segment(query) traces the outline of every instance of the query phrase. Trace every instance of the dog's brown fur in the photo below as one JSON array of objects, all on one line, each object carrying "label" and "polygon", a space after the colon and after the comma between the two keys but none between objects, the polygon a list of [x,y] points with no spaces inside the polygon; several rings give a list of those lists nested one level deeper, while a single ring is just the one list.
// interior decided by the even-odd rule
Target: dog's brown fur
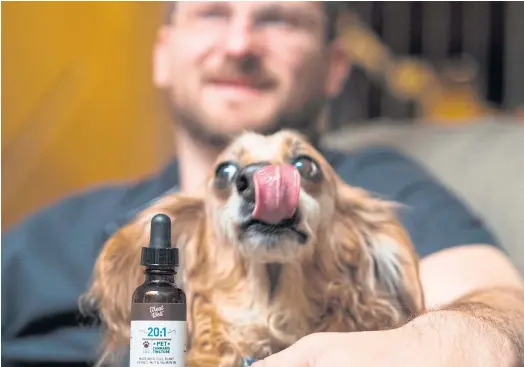
[{"label": "dog's brown fur", "polygon": [[213,185],[213,175],[201,195],[190,196],[177,194],[161,199],[113,236],[106,244],[96,264],[93,284],[85,298],[98,304],[106,330],[105,357],[129,344],[131,294],[143,281],[143,270],[140,266],[141,247],[147,245],[151,217],[159,212],[169,215],[173,222],[173,245],[181,249],[181,275],[178,280],[185,290],[188,298],[190,347],[187,362],[187,366],[240,366],[241,356],[262,356],[282,350],[304,336],[315,332],[376,330],[397,327],[424,309],[424,301],[418,274],[418,261],[408,235],[395,217],[392,204],[372,197],[363,190],[346,185],[318,152],[299,135],[289,130],[267,137],[248,133],[235,140],[216,162],[234,159],[241,165],[263,160],[281,164],[296,154],[307,154],[319,163],[324,177],[321,183],[302,181],[303,195],[319,209],[311,225],[306,224],[311,232],[310,240],[303,250],[278,253],[283,266],[276,293],[269,297],[266,266],[232,240],[228,230],[235,231],[234,226],[227,226],[221,218],[231,205],[232,191],[218,191]]}]

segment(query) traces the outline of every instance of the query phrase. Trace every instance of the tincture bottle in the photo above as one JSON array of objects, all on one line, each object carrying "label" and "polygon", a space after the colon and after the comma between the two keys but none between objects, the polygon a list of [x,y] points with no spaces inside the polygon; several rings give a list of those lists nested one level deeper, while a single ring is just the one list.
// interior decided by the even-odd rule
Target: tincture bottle
[{"label": "tincture bottle", "polygon": [[144,268],[145,280],[135,291],[132,298],[130,351],[130,367],[145,366],[174,366],[181,367],[185,366],[187,313],[186,308],[186,295],[175,283],[176,270],[179,264],[179,257],[178,248],[171,248],[171,222],[169,217],[163,214],[158,214],[153,217],[151,221],[150,240],[149,247],[142,247],[141,264]]}]

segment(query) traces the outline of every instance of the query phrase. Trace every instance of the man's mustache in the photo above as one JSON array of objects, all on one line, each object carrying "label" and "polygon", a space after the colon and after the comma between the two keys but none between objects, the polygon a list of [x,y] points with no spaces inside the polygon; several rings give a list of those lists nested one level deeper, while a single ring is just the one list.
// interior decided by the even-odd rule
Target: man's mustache
[{"label": "man's mustache", "polygon": [[277,78],[275,74],[266,68],[263,68],[258,61],[256,65],[247,67],[242,64],[247,61],[241,61],[239,62],[226,62],[214,69],[209,70],[205,73],[204,78],[205,81],[214,82],[225,82],[229,81],[234,82],[244,82],[247,84],[257,87],[268,87],[276,84]]}]

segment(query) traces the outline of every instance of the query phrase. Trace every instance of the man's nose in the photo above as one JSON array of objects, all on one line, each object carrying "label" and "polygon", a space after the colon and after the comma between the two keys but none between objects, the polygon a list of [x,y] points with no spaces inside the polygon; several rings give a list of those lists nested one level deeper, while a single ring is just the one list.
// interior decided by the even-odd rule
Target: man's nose
[{"label": "man's nose", "polygon": [[255,52],[256,44],[256,35],[251,25],[249,20],[239,19],[231,22],[227,32],[224,47],[227,54],[232,57],[239,58]]}]

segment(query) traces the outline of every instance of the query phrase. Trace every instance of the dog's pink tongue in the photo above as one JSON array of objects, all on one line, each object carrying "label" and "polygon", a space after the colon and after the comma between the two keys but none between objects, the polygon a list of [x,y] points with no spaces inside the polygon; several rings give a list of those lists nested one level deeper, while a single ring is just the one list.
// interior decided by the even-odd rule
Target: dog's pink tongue
[{"label": "dog's pink tongue", "polygon": [[288,163],[284,165],[271,165],[263,167],[256,172],[253,177],[255,193],[255,207],[252,214],[252,218],[270,224],[276,224],[292,217],[297,209],[300,190],[300,175],[296,168]]}]

